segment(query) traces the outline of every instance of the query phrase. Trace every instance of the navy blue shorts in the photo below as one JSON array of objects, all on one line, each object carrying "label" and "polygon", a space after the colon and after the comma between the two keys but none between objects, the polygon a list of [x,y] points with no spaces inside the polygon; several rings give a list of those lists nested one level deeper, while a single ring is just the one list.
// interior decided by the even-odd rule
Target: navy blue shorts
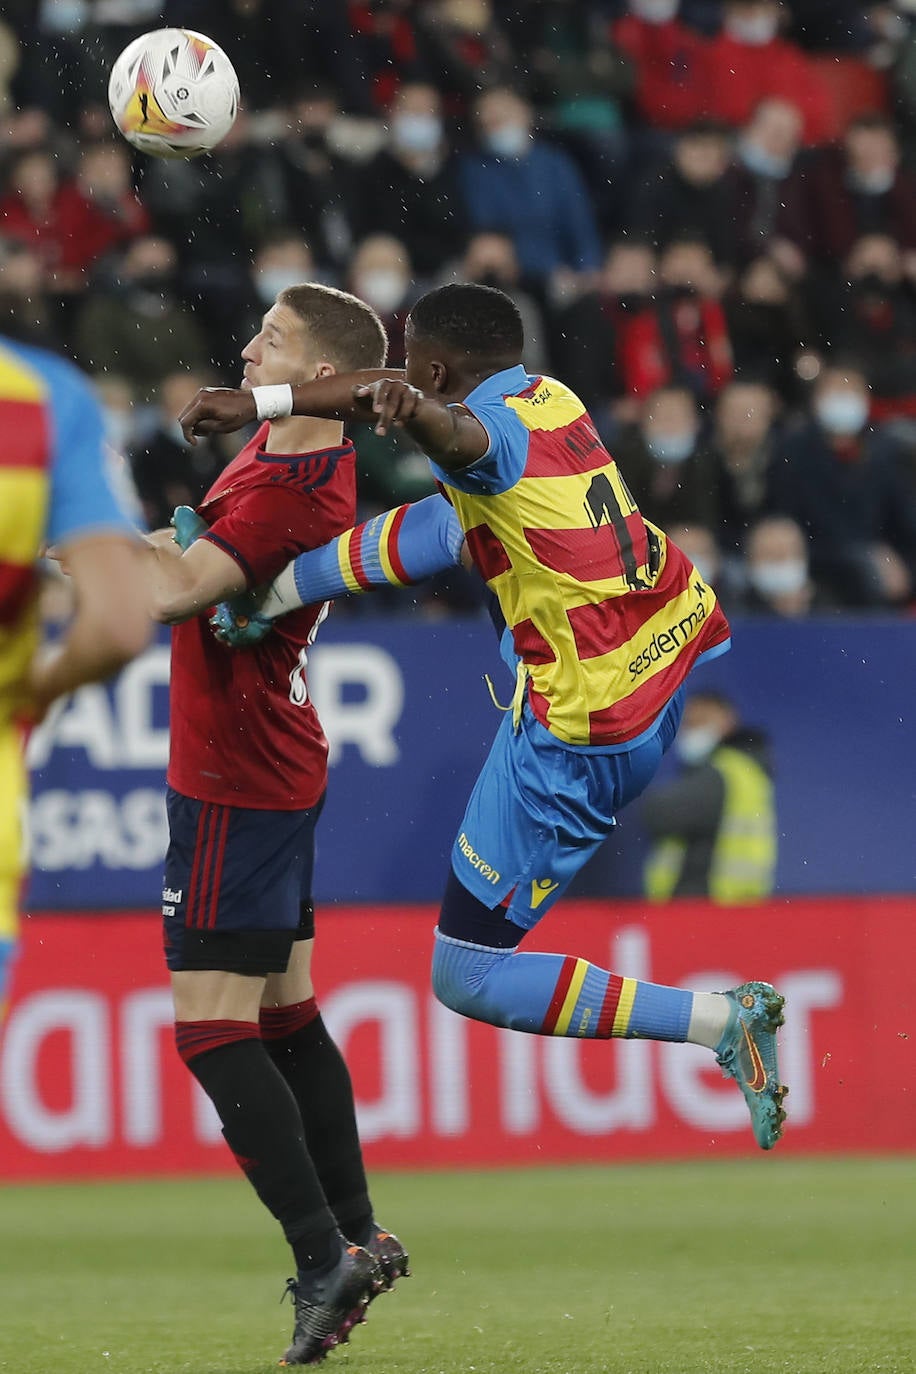
[{"label": "navy blue shorts", "polygon": [[311,899],[315,827],[325,798],[308,810],[282,811],[248,809],[198,801],[168,788],[167,805],[170,839],[165,862],[162,907],[166,961],[170,970],[217,970],[253,975],[285,971],[294,940],[311,938],[315,931]]}]

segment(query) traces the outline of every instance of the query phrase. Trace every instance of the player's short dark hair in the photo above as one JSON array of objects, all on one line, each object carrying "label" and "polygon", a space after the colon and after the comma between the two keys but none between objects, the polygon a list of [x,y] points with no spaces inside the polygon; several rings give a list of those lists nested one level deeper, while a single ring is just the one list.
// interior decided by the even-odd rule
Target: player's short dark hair
[{"label": "player's short dark hair", "polygon": [[477,284],[459,283],[437,288],[422,296],[411,309],[408,323],[411,335],[417,340],[445,346],[450,351],[466,355],[471,366],[520,360],[524,345],[524,329],[519,311],[509,296],[498,289]]},{"label": "player's short dark hair", "polygon": [[303,283],[284,288],[277,296],[278,302],[288,306],[298,316],[325,359],[341,372],[383,367],[387,355],[388,338],[384,327],[376,312],[366,302],[351,294],[332,287],[314,283]]}]

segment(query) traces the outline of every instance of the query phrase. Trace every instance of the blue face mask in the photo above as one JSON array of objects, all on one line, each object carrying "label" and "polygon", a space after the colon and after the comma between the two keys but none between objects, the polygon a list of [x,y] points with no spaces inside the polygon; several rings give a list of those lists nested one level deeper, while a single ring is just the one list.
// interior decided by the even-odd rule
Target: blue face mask
[{"label": "blue face mask", "polygon": [[442,140],[443,128],[441,121],[435,115],[416,113],[401,113],[394,118],[391,125],[391,137],[395,146],[406,152],[419,153],[429,153],[437,150]]},{"label": "blue face mask", "polygon": [[486,135],[485,146],[492,155],[502,159],[518,159],[524,156],[530,146],[531,140],[528,128],[523,124],[507,123],[493,130]]},{"label": "blue face mask", "polygon": [[822,426],[831,433],[839,436],[848,437],[859,433],[867,423],[869,408],[867,400],[860,393],[835,391],[824,394],[815,405],[815,413]]},{"label": "blue face mask", "polygon": [[661,433],[645,437],[646,445],[651,455],[657,462],[676,465],[685,462],[693,453],[696,443],[696,435],[694,431]]},{"label": "blue face mask", "polygon": [[776,179],[784,179],[789,173],[792,166],[792,159],[781,158],[769,153],[750,141],[744,141],[739,144],[738,153],[744,164],[752,173]]}]

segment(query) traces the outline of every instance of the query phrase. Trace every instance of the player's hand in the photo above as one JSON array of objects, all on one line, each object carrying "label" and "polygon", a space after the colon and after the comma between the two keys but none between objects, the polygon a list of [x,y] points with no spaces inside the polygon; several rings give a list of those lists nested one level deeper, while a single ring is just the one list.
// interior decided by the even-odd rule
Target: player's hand
[{"label": "player's hand", "polygon": [[257,598],[255,593],[247,592],[229,601],[221,602],[215,609],[209,622],[218,641],[232,648],[246,648],[258,643],[273,629],[273,621],[262,615],[257,609]]},{"label": "player's hand", "polygon": [[175,508],[170,523],[174,530],[173,540],[184,552],[209,528],[207,524],[190,506],[181,505]]},{"label": "player's hand", "polygon": [[197,436],[234,431],[257,419],[255,401],[249,389],[215,388],[202,388],[179,415],[178,420],[187,441],[193,445]]},{"label": "player's hand", "polygon": [[362,403],[367,419],[378,416],[373,432],[381,436],[385,435],[392,426],[399,428],[416,415],[420,402],[424,399],[422,391],[403,380],[388,378],[370,384],[353,387],[354,400]]}]

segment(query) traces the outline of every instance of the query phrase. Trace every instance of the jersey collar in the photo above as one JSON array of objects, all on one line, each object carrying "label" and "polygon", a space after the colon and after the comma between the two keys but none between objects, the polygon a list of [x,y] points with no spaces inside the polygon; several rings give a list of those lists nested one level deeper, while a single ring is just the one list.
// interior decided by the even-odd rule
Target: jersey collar
[{"label": "jersey collar", "polygon": [[530,384],[531,380],[521,363],[512,367],[498,372],[485,379],[466,397],[463,403],[469,405],[508,395],[516,395]]}]

